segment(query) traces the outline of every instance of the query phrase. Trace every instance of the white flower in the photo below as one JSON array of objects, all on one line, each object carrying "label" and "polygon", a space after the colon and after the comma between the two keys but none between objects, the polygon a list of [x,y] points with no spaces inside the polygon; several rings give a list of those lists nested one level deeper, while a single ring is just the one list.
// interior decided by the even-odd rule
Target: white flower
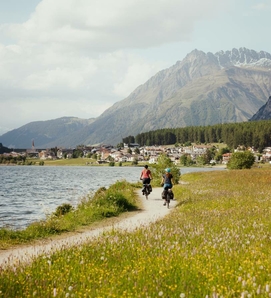
[{"label": "white flower", "polygon": [[163,291],[161,291],[157,294],[160,296],[163,296]]}]

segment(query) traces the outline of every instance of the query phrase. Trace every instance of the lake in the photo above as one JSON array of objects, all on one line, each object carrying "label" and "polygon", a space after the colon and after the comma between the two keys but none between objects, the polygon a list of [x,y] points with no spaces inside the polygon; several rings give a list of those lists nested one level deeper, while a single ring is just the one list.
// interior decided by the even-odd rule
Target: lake
[{"label": "lake", "polygon": [[[46,218],[46,215],[55,211],[56,207],[64,203],[68,203],[75,207],[81,199],[89,193],[94,192],[102,186],[107,187],[115,183],[116,181],[125,179],[130,182],[138,182],[142,168],[140,167],[109,167],[99,166],[95,167],[91,166],[87,167],[81,166],[0,166],[0,227],[9,227],[13,229],[21,229],[26,227],[31,223]],[[184,174],[189,172],[202,171],[212,171],[220,168],[181,168],[181,173]]]}]

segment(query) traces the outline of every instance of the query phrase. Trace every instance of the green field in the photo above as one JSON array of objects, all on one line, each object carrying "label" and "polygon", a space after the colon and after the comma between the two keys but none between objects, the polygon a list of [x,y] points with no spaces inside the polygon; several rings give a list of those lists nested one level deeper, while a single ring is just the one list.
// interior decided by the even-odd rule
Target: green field
[{"label": "green field", "polygon": [[182,176],[180,185],[174,186],[175,196],[179,205],[164,219],[130,233],[116,231],[105,234],[98,239],[82,246],[70,249],[64,249],[57,253],[40,257],[31,264],[24,267],[10,268],[0,271],[0,297],[197,297],[211,298],[234,297],[271,297],[271,200],[270,196],[271,168],[254,168],[250,170],[217,171],[188,174]]},{"label": "green field", "polygon": [[[72,158],[70,159],[64,159],[48,160],[44,160],[44,166],[109,166],[109,164],[108,163],[102,164],[98,164],[96,160],[95,159],[87,158]],[[28,162],[32,162],[33,165],[39,165],[40,159],[28,158],[27,160]],[[123,161],[122,166],[130,166],[133,164],[130,162],[124,162]],[[119,163],[117,162],[116,161],[115,166],[119,166]]]}]

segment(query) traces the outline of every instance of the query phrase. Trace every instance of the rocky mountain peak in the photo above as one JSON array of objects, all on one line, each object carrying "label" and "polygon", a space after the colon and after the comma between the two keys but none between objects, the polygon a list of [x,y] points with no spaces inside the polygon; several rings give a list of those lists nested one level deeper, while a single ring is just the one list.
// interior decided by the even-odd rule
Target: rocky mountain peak
[{"label": "rocky mountain peak", "polygon": [[221,68],[228,67],[233,65],[237,66],[259,64],[259,60],[260,61],[264,62],[269,61],[271,66],[271,54],[267,52],[263,51],[257,52],[255,50],[251,50],[244,47],[238,49],[234,48],[230,51],[220,51],[214,54],[215,58],[216,56],[217,61]]}]

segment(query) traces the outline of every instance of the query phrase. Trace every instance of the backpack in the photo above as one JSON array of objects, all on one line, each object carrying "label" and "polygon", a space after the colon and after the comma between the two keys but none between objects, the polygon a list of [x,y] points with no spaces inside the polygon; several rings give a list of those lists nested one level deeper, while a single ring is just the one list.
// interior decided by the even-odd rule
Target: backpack
[{"label": "backpack", "polygon": [[161,196],[162,194],[162,199],[166,200],[164,199],[166,199],[167,191],[165,190],[164,189],[162,193]]},{"label": "backpack", "polygon": [[174,198],[174,194],[172,190],[168,190],[168,196],[170,199],[171,200],[175,199]]}]

